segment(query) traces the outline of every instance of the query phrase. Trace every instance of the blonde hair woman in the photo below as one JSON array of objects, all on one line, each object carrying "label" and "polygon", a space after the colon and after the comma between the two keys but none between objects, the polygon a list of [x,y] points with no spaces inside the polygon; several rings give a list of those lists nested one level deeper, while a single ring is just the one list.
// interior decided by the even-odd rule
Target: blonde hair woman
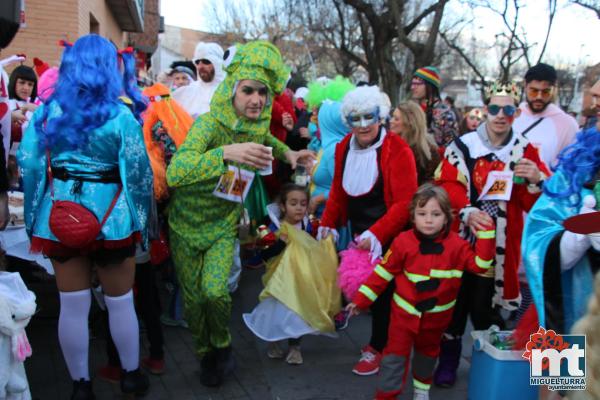
[{"label": "blonde hair woman", "polygon": [[393,112],[390,122],[390,130],[399,135],[407,142],[413,152],[416,161],[418,184],[421,185],[433,179],[433,175],[438,165],[441,161],[437,146],[434,141],[432,136],[427,133],[426,115],[418,104],[412,101],[408,101],[398,105]]}]

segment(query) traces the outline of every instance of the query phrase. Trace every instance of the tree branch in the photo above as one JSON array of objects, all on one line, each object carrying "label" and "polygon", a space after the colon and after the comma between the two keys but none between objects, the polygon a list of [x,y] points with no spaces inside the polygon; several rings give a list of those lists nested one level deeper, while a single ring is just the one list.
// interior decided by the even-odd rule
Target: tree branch
[{"label": "tree branch", "polygon": [[[549,38],[550,33],[554,18],[556,10],[557,4],[557,0],[548,0],[549,10],[549,20],[545,38],[544,43],[536,64],[539,64],[541,61],[545,52]],[[600,19],[600,10],[598,10],[598,15]]]},{"label": "tree branch", "polygon": [[479,82],[485,87],[486,80],[484,76],[480,71],[478,67],[473,63],[472,57],[469,57],[463,49],[448,38],[446,32],[439,32],[440,35],[448,47],[457,52],[477,76],[479,78]]},{"label": "tree branch", "polygon": [[589,4],[593,2],[591,2],[583,0],[571,0],[572,3],[580,6],[590,10],[594,11],[599,19],[600,19],[600,3],[596,1],[595,4]]}]

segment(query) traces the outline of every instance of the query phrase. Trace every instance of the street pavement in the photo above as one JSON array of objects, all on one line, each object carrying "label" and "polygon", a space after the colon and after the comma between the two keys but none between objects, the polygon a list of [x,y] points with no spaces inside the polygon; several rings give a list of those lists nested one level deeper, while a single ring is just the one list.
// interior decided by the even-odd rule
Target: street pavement
[{"label": "street pavement", "polygon": [[[202,386],[199,380],[199,363],[194,353],[193,341],[188,331],[182,328],[164,327],[166,371],[162,376],[150,376],[151,388],[145,400],[186,400],[324,400],[345,399],[352,400],[373,399],[377,376],[361,377],[352,374],[351,369],[359,357],[360,349],[368,340],[370,329],[370,316],[365,314],[352,318],[347,329],[340,332],[337,339],[315,336],[304,337],[302,341],[303,366],[290,366],[283,360],[272,360],[266,357],[266,343],[254,336],[245,326],[241,317],[242,313],[251,311],[257,303],[261,287],[260,278],[264,270],[252,270],[244,269],[238,290],[233,294],[233,314],[231,325],[237,368],[221,388],[212,389]],[[40,311],[27,328],[34,355],[25,362],[33,397],[41,400],[68,399],[71,392],[71,382],[61,354],[57,336],[57,323],[58,303],[56,289],[52,282],[34,282],[27,285],[37,293]],[[451,389],[431,388],[430,399],[449,400],[466,399],[471,340],[466,337],[457,386]],[[91,329],[90,364],[92,377],[106,363],[104,331],[96,313],[92,313],[90,320]],[[94,389],[98,400],[121,398],[118,385],[108,383],[94,377]],[[412,386],[409,377],[405,392],[399,399],[412,399]],[[142,334],[142,357],[147,354],[148,345],[146,339]]]}]

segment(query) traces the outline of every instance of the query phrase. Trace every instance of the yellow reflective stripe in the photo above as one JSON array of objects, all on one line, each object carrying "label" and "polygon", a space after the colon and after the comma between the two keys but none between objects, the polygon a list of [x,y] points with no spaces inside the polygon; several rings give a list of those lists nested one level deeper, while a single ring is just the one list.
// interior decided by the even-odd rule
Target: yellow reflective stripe
[{"label": "yellow reflective stripe", "polygon": [[461,278],[463,273],[463,271],[459,270],[440,270],[432,269],[430,272],[430,276],[434,278]]},{"label": "yellow reflective stripe", "polygon": [[394,292],[393,298],[396,304],[405,311],[410,314],[419,317],[421,317],[422,313],[417,310],[414,306],[405,300],[395,293]]},{"label": "yellow reflective stripe", "polygon": [[416,283],[423,281],[429,280],[430,278],[429,276],[425,275],[416,274],[405,271],[404,272],[405,274],[411,282]]},{"label": "yellow reflective stripe", "polygon": [[482,259],[478,256],[476,256],[475,259],[476,265],[481,268],[486,270],[490,268],[492,266],[493,260],[493,259],[487,261]]},{"label": "yellow reflective stripe", "polygon": [[390,281],[392,280],[394,276],[390,273],[383,267],[381,265],[377,265],[373,271],[383,279],[389,282]]},{"label": "yellow reflective stripe", "polygon": [[413,378],[413,387],[417,389],[425,390],[429,390],[431,385],[419,381]]},{"label": "yellow reflective stripe", "polygon": [[456,300],[454,300],[449,303],[443,305],[439,305],[432,308],[432,309],[426,312],[430,313],[433,313],[442,312],[450,309],[455,306]]},{"label": "yellow reflective stripe", "polygon": [[487,231],[477,231],[476,235],[478,239],[492,239],[496,237],[496,231],[494,230],[491,230]]},{"label": "yellow reflective stripe", "polygon": [[361,285],[358,291],[364,295],[372,301],[375,301],[377,298],[378,297],[376,293],[372,291],[369,287],[365,285]]}]

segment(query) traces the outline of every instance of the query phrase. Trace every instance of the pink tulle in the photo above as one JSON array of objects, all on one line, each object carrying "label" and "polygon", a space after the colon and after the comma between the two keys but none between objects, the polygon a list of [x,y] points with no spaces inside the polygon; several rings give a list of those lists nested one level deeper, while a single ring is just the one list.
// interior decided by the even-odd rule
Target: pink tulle
[{"label": "pink tulle", "polygon": [[338,284],[345,296],[347,300],[351,301],[356,294],[359,288],[366,280],[372,272],[375,266],[380,262],[379,258],[372,262],[369,251],[357,249],[352,243],[349,248],[340,253],[341,261],[338,270]]}]

